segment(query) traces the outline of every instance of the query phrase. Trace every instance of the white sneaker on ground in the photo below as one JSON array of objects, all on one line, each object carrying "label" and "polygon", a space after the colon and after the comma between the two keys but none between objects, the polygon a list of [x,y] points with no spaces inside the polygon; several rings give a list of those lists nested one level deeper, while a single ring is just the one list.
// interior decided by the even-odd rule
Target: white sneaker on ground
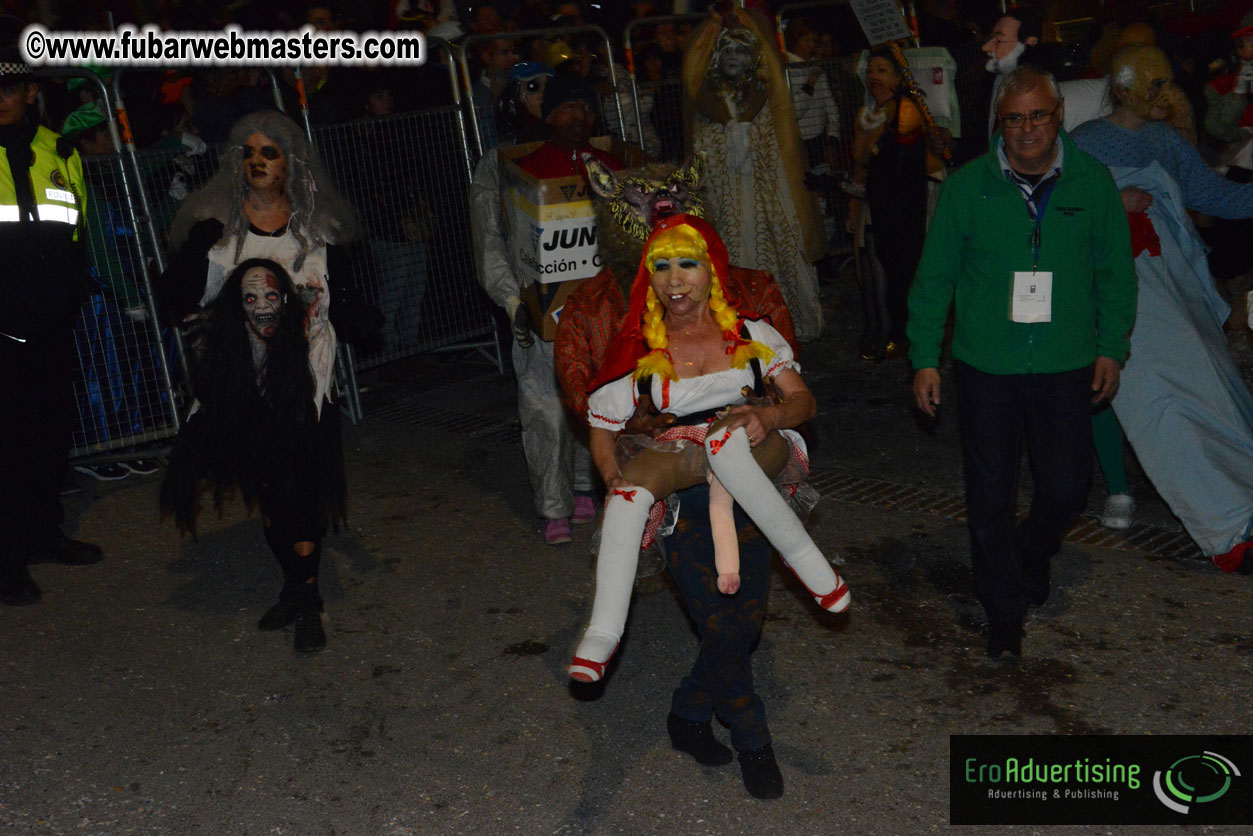
[{"label": "white sneaker on ground", "polygon": [[1100,518],[1100,524],[1105,527],[1119,530],[1128,528],[1132,525],[1136,504],[1133,498],[1129,494],[1120,493],[1109,495],[1106,500],[1103,512]]}]

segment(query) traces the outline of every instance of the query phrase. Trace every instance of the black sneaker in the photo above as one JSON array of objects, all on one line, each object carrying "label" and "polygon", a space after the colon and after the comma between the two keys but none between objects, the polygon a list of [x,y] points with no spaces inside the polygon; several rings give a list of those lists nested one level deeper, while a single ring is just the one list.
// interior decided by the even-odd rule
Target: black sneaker
[{"label": "black sneaker", "polygon": [[327,645],[327,637],[322,622],[322,606],[320,601],[312,602],[305,598],[296,611],[293,628],[294,638],[294,650],[298,653],[310,653],[322,650]]},{"label": "black sneaker", "polygon": [[761,799],[780,798],[783,794],[783,779],[770,743],[765,746],[748,752],[739,752],[738,757],[741,767],[743,782],[746,789],[753,797]]},{"label": "black sneaker", "polygon": [[718,766],[730,763],[733,758],[732,751],[713,736],[711,721],[698,722],[685,719],[671,712],[667,719],[667,726],[673,749],[690,754],[703,766]]},{"label": "black sneaker", "polygon": [[24,565],[0,570],[0,604],[15,606],[31,605],[39,602],[41,598],[41,591]]}]

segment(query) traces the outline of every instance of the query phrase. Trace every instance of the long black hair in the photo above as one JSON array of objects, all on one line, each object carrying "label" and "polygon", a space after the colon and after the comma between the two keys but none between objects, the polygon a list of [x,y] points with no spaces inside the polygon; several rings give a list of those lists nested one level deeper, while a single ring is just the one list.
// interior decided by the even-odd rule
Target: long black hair
[{"label": "long black hair", "polygon": [[[280,265],[270,259],[254,258],[243,262],[231,272],[217,296],[206,308],[202,324],[192,335],[193,376],[196,397],[206,411],[238,413],[242,405],[259,397],[285,423],[295,424],[305,419],[313,402],[315,383],[308,359],[309,346],[306,333],[305,306],[288,272]],[[258,266],[276,276],[282,301],[277,332],[265,342],[265,350],[259,364],[254,361],[253,342],[242,303],[242,281],[247,272]]]},{"label": "long black hair", "polygon": [[[248,506],[254,504],[263,483],[328,479],[331,486],[321,503],[331,508],[342,507],[342,459],[336,463],[339,453],[337,434],[321,426],[314,402],[315,381],[309,364],[305,314],[309,301],[303,298],[285,268],[270,259],[248,259],[235,268],[190,335],[194,392],[198,405],[177,438],[161,496],[162,510],[173,513],[180,528],[193,531],[200,479],[207,479],[213,486],[215,506],[220,508],[225,495],[238,485]],[[277,331],[255,353],[242,301],[242,279],[254,267],[262,267],[277,277],[282,303]],[[337,436],[322,442],[314,441],[325,434]]]}]

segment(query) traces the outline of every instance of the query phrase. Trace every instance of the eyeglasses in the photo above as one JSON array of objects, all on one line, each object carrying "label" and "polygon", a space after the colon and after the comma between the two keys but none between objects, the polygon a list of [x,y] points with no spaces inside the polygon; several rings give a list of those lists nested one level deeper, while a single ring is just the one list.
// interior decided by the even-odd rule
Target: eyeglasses
[{"label": "eyeglasses", "polygon": [[1033,126],[1041,127],[1052,123],[1055,119],[1060,106],[1050,111],[1035,110],[1028,114],[1014,113],[999,115],[999,121],[1003,128],[1018,129],[1023,127],[1028,119]]}]

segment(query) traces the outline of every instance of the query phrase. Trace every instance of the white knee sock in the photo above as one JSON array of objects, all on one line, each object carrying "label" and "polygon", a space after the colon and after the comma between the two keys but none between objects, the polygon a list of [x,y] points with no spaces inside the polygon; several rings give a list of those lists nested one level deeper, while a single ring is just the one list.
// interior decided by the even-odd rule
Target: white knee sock
[{"label": "white knee sock", "polygon": [[649,491],[639,486],[613,490],[605,509],[596,569],[596,590],[590,621],[576,652],[575,657],[602,664],[611,657],[624,629],[636,572],[642,536],[654,498]]},{"label": "white knee sock", "polygon": [[823,556],[798,519],[753,457],[743,427],[731,432],[719,429],[705,439],[705,446],[712,471],[780,554],[785,562],[823,608],[836,612],[846,609],[850,602],[847,586]]}]

